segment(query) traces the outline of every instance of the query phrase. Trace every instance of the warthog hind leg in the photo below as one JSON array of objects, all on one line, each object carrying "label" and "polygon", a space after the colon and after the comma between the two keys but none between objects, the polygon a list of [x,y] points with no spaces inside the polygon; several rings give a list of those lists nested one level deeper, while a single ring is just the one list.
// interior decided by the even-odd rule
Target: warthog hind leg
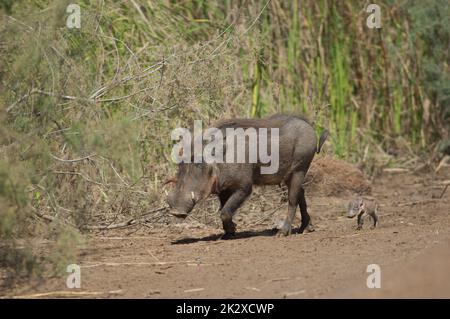
[{"label": "warthog hind leg", "polygon": [[[286,218],[282,226],[277,235],[278,236],[287,236],[291,234],[292,230],[292,223],[295,216],[296,209],[300,202],[302,195],[304,201],[304,192],[302,186],[304,180],[305,174],[302,170],[297,172],[293,173],[288,183],[288,203],[289,201],[288,212]],[[306,202],[304,202],[305,205],[302,214],[302,224],[307,221],[306,227],[309,223],[309,216],[306,211]]]}]

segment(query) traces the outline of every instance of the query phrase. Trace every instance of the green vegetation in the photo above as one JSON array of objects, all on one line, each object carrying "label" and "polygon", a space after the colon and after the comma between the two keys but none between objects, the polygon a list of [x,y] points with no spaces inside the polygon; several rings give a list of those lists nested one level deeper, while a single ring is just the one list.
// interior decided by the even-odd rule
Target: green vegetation
[{"label": "green vegetation", "polygon": [[[391,149],[399,138],[416,152],[428,152],[449,135],[450,105],[450,6],[448,1],[381,1],[382,29],[370,29],[365,25],[368,14],[360,1],[234,1],[177,1],[163,0],[141,1],[76,1],[81,7],[81,29],[69,29],[66,25],[68,0],[0,1],[0,265],[19,274],[29,274],[52,265],[58,272],[74,258],[74,246],[80,239],[79,231],[86,231],[92,223],[105,225],[132,216],[141,216],[161,203],[161,182],[173,168],[170,158],[170,132],[175,126],[190,126],[195,118],[207,123],[229,116],[261,116],[281,111],[305,112],[315,122],[319,131],[328,128],[331,133],[331,153],[357,162],[365,152]],[[34,236],[51,240],[54,246],[51,254],[40,253],[31,240]]]}]

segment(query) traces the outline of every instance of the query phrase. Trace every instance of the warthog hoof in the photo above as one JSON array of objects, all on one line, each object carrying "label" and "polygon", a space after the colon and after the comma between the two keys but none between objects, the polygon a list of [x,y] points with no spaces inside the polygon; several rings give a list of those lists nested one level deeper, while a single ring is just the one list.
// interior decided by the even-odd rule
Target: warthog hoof
[{"label": "warthog hoof", "polygon": [[233,239],[236,237],[235,234],[236,233],[226,233],[222,235],[220,239],[224,240],[228,240]]},{"label": "warthog hoof", "polygon": [[306,225],[302,223],[298,231],[299,234],[314,232],[315,230],[314,226],[310,222]]},{"label": "warthog hoof", "polygon": [[224,230],[226,234],[234,234],[236,231],[236,224],[232,222],[227,222],[229,223],[223,223],[223,230]]},{"label": "warthog hoof", "polygon": [[232,220],[231,216],[230,215],[226,213],[222,213],[220,216],[222,220],[223,228],[226,234],[231,233],[229,234],[234,234],[236,230],[236,225]]},{"label": "warthog hoof", "polygon": [[290,225],[284,224],[283,225],[278,231],[276,236],[278,237],[282,237],[290,235],[292,231],[292,227]]}]

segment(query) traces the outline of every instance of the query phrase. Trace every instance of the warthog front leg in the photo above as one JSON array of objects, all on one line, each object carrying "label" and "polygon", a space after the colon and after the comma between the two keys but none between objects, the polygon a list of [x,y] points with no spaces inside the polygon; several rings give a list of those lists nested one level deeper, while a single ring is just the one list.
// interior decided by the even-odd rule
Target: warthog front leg
[{"label": "warthog front leg", "polygon": [[225,233],[222,239],[226,239],[234,237],[236,229],[236,224],[232,220],[234,214],[238,208],[252,192],[251,186],[248,188],[240,189],[230,194],[225,192],[219,195],[221,202],[221,206],[220,215]]},{"label": "warthog front leg", "polygon": [[367,213],[363,210],[358,214],[357,219],[357,230],[361,230],[363,226],[364,222],[364,218],[366,214]]}]

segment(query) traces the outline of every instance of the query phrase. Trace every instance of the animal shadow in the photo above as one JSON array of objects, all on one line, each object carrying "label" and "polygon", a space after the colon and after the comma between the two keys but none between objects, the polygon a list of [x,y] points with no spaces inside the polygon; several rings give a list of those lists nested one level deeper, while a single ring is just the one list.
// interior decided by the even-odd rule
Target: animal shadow
[{"label": "animal shadow", "polygon": [[[237,232],[233,237],[226,240],[232,240],[249,238],[254,237],[261,237],[259,236],[268,237],[275,236],[278,230],[276,229],[264,229],[266,230],[252,231],[247,231]],[[198,242],[207,242],[212,241],[225,240],[226,239],[222,239],[223,234],[215,234],[204,237],[196,238],[190,237],[179,239],[171,242],[171,244],[177,245],[178,244],[190,244]]]}]

